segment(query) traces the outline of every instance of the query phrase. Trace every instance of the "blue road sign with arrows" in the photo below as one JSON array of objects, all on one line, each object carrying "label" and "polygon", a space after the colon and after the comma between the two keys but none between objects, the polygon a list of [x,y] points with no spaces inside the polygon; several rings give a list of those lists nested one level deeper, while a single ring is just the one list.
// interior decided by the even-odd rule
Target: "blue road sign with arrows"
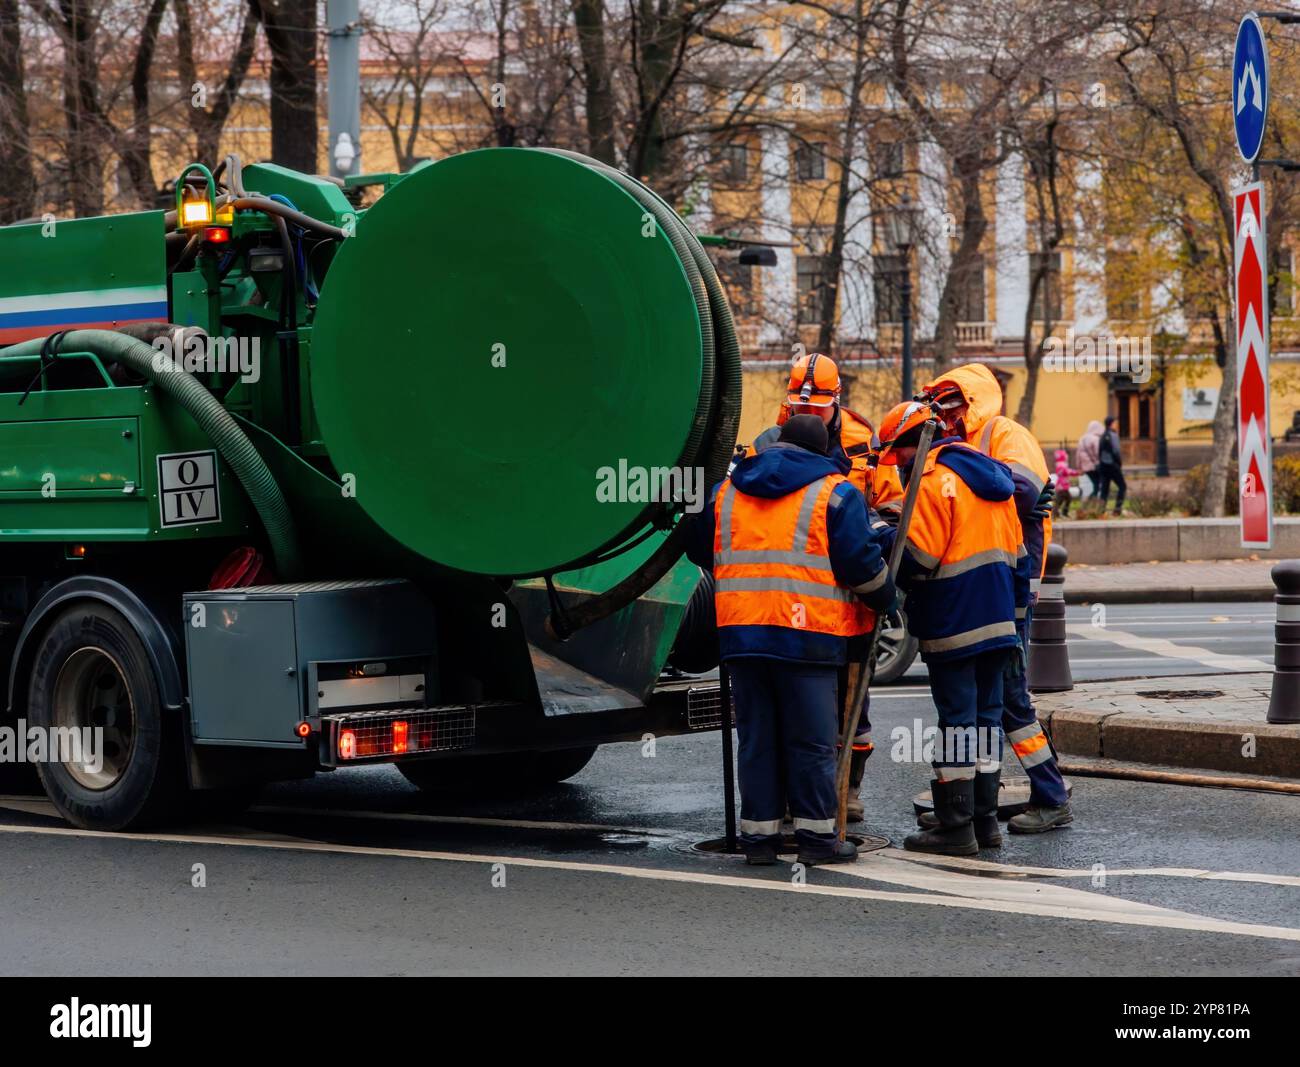
[{"label": "blue road sign with arrows", "polygon": [[1264,134],[1268,102],[1268,57],[1267,46],[1261,25],[1256,15],[1252,13],[1244,16],[1238,28],[1233,63],[1232,103],[1235,134],[1239,152],[1246,162],[1253,163],[1260,152]]}]

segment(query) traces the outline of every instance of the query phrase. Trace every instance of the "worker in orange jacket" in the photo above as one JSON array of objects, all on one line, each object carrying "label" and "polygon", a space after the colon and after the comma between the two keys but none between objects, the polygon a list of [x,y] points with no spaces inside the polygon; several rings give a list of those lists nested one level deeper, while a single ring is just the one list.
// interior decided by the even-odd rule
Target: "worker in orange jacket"
[{"label": "worker in orange jacket", "polygon": [[[1007,661],[1018,652],[1016,609],[1028,599],[1028,581],[1010,470],[952,434],[932,443],[921,470],[914,467],[921,431],[933,414],[929,403],[911,400],[889,411],[880,427],[881,463],[901,466],[904,483],[921,479],[896,577],[908,596],[908,623],[926,663],[940,728],[931,787],[935,823],[905,838],[905,849],[947,855],[967,855],[1002,844],[997,818],[1000,771],[1003,684]],[[891,528],[881,538],[890,544],[898,532]]]},{"label": "worker in orange jacket", "polygon": [[967,441],[979,451],[1007,465],[1015,485],[1015,500],[1026,550],[1030,585],[1029,601],[1019,609],[1016,625],[1022,653],[1009,661],[1004,687],[1003,731],[1031,781],[1030,808],[1010,820],[1007,828],[1016,833],[1041,833],[1073,822],[1068,794],[1050,743],[1037,718],[1026,680],[1027,632],[1051,535],[1050,507],[1054,490],[1041,446],[1030,430],[1001,413],[1004,398],[999,383],[987,366],[976,362],[944,373],[926,385],[922,393],[939,407],[946,432]]},{"label": "worker in orange jacket", "polygon": [[739,461],[730,475],[711,492],[708,505],[687,531],[687,554],[694,563],[713,572],[719,644],[735,697],[741,815],[739,830],[748,863],[775,864],[787,802],[794,821],[799,861],[806,864],[845,862],[856,857],[856,846],[837,838],[836,751],[839,732],[839,671],[846,661],[848,641],[871,631],[875,612],[893,605],[893,584],[868,520],[864,498],[827,454],[829,439],[824,420],[800,413],[786,420],[777,442]]},{"label": "worker in orange jacket", "polygon": [[[819,352],[797,358],[792,365],[787,392],[778,413],[776,425],[761,433],[746,451],[750,456],[778,439],[781,428],[793,414],[814,414],[826,424],[829,437],[829,454],[846,477],[862,494],[868,505],[868,511],[900,507],[903,493],[895,467],[877,465],[878,442],[870,420],[841,405],[842,385],[838,367],[834,360]],[[849,778],[850,788],[846,817],[848,822],[860,822],[866,814],[859,795],[867,761],[873,751],[868,696],[865,700],[853,744]],[[864,639],[850,642],[847,656],[850,661],[860,661],[866,653]],[[840,692],[843,696],[848,690],[847,666],[840,674]]]},{"label": "worker in orange jacket", "polygon": [[781,427],[792,414],[815,414],[827,424],[830,442],[830,454],[848,478],[862,493],[870,508],[878,510],[890,504],[901,504],[903,492],[894,468],[877,466],[878,442],[870,420],[841,404],[842,385],[838,367],[834,360],[820,353],[799,357],[792,365],[787,393],[778,411],[776,424],[758,436],[745,452],[750,455],[776,440]]}]

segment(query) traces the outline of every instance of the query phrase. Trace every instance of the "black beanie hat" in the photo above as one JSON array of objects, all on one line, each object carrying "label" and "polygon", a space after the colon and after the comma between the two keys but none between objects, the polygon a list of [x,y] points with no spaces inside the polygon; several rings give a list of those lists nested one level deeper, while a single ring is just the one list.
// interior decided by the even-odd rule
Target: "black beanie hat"
[{"label": "black beanie hat", "polygon": [[810,414],[792,415],[781,428],[780,442],[797,445],[810,451],[823,455],[827,454],[829,439],[827,427],[820,417]]}]

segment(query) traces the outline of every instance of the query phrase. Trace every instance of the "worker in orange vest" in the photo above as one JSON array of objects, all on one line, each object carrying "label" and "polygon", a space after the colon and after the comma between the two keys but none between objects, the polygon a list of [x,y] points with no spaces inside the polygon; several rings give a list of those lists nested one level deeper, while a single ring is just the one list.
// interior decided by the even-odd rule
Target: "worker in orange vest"
[{"label": "worker in orange vest", "polygon": [[[1022,652],[1010,660],[1004,684],[1003,731],[1031,781],[1029,809],[1009,820],[1008,829],[1015,833],[1042,833],[1073,822],[1069,797],[1050,742],[1037,719],[1026,678],[1027,632],[1051,537],[1050,507],[1054,491],[1041,445],[1028,428],[1000,413],[1004,401],[1001,386],[989,368],[976,362],[944,373],[926,385],[922,394],[939,406],[946,432],[968,442],[979,451],[1007,465],[1015,485],[1015,500],[1026,550],[1030,592],[1028,603],[1019,609],[1016,624]],[[922,816],[923,827],[933,820]]]},{"label": "worker in orange vest", "polygon": [[708,505],[688,531],[687,556],[700,566],[712,570],[716,582],[715,603],[723,669],[729,670],[735,702],[741,806],[740,837],[749,864],[775,864],[787,805],[794,820],[799,862],[809,865],[852,861],[857,846],[837,839],[836,753],[840,710],[839,671],[846,662],[848,640],[871,631],[875,610],[887,610],[894,601],[893,584],[868,520],[865,500],[830,456],[826,422],[814,415],[794,414],[782,425],[777,442],[739,461],[730,475],[711,492]]},{"label": "worker in orange vest", "polygon": [[[933,442],[920,470],[913,466],[923,426],[933,415],[929,403],[911,400],[889,411],[881,425],[882,463],[901,466],[904,481],[920,480],[898,572],[898,584],[908,592],[908,621],[926,664],[940,728],[931,786],[934,822],[904,840],[905,849],[947,855],[969,855],[1002,844],[997,818],[1000,772],[1003,683],[1007,660],[1019,654],[1015,610],[1028,600],[1028,580],[1010,470],[953,435]],[[891,543],[897,531],[890,529],[881,539]]]},{"label": "worker in orange vest", "polygon": [[[872,424],[864,417],[841,405],[842,383],[838,367],[834,360],[820,352],[800,357],[793,362],[786,395],[778,413],[776,425],[760,434],[746,452],[751,455],[777,440],[781,428],[792,415],[805,414],[815,415],[826,424],[829,437],[829,453],[841,471],[862,494],[869,509],[901,508],[902,490],[895,468],[877,466],[878,444]],[[868,699],[864,704],[854,739],[850,768],[850,792],[846,814],[847,822],[861,822],[866,813],[859,795],[867,761],[873,751]],[[864,638],[850,642],[846,658],[851,661],[860,661],[866,653]],[[842,698],[848,691],[847,667],[841,671],[839,685]]]}]

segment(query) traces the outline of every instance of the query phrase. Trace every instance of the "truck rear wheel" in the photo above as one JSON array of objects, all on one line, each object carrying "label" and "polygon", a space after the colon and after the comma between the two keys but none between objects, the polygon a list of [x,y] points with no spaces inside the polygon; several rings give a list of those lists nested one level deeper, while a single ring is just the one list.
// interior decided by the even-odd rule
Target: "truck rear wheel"
[{"label": "truck rear wheel", "polygon": [[586,746],[581,748],[521,753],[513,753],[400,763],[397,769],[417,788],[428,791],[451,790],[491,793],[513,792],[537,789],[564,781],[580,772],[596,753],[596,746]]},{"label": "truck rear wheel", "polygon": [[38,770],[45,792],[64,817],[79,827],[101,830],[122,830],[145,824],[161,812],[182,785],[174,723],[165,723],[158,685],[140,639],[122,614],[104,605],[92,601],[66,610],[53,620],[37,647],[30,681],[27,712],[29,724],[43,729],[48,751]]}]

